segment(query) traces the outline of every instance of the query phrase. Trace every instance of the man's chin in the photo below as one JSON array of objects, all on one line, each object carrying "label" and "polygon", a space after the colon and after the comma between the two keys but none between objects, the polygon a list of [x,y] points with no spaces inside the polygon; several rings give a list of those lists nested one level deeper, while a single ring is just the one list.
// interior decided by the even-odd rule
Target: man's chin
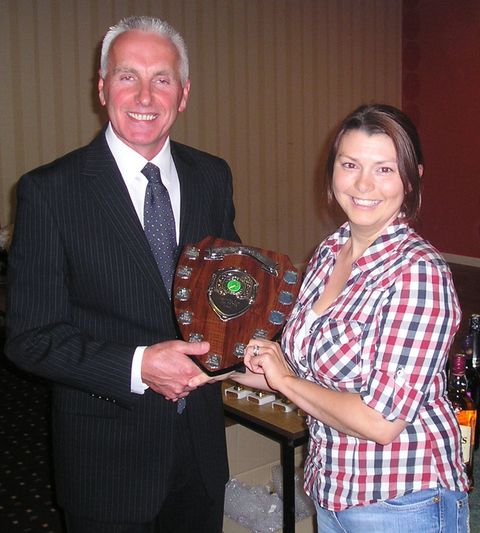
[{"label": "man's chin", "polygon": [[160,139],[158,137],[154,138],[142,136],[130,136],[128,140],[123,140],[127,145],[135,151],[144,157],[149,160],[159,153],[163,146],[167,137]]}]

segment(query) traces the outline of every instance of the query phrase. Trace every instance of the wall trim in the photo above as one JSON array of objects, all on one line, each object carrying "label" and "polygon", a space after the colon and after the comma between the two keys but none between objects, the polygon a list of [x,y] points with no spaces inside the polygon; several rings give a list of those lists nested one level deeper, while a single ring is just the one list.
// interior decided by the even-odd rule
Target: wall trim
[{"label": "wall trim", "polygon": [[480,258],[471,257],[445,253],[441,253],[447,262],[452,263],[460,264],[480,268]]}]

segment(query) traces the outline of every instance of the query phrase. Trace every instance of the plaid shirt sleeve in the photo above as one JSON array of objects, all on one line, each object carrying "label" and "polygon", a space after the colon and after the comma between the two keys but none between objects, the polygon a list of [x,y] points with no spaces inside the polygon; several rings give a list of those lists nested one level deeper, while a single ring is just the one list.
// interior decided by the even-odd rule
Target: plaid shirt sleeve
[{"label": "plaid shirt sleeve", "polygon": [[403,264],[403,269],[387,292],[376,332],[377,338],[372,359],[372,369],[361,392],[361,396],[366,404],[382,413],[387,420],[402,419],[409,423],[414,421],[424,402],[437,398],[445,393],[445,380],[444,371],[450,345],[460,320],[460,310],[448,267],[435,261],[421,260],[415,263]]}]

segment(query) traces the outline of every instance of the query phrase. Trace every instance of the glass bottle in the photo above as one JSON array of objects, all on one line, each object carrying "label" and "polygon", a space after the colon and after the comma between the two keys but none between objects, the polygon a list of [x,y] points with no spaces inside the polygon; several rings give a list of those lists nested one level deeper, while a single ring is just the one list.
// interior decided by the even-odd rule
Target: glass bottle
[{"label": "glass bottle", "polygon": [[448,393],[448,397],[453,407],[460,427],[463,458],[470,485],[470,492],[474,486],[473,465],[473,453],[475,440],[475,431],[477,416],[477,411],[472,400],[467,394],[467,381],[465,375],[465,357],[463,353],[453,355],[451,359]]},{"label": "glass bottle", "polygon": [[[469,333],[471,337],[471,369],[467,378],[470,382],[470,394],[478,413],[480,406],[480,314],[472,314],[469,322],[470,328]],[[479,445],[480,435],[479,436],[480,424],[477,417],[477,424],[475,434],[475,449],[477,449]]]},{"label": "glass bottle", "polygon": [[464,339],[462,343],[462,351],[465,357],[465,373],[467,381],[467,393],[470,398],[472,397],[472,390],[478,386],[478,377],[475,369],[473,369],[472,362],[472,334],[467,334]]}]

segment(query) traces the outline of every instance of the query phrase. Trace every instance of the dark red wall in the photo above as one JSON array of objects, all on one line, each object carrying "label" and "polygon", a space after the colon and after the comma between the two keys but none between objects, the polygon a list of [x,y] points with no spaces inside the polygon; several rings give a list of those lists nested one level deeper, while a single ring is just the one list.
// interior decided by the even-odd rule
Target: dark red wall
[{"label": "dark red wall", "polygon": [[432,242],[441,252],[480,258],[480,0],[403,0],[403,109],[416,123],[421,137],[425,160],[424,188],[421,217],[416,225],[422,235]]}]

